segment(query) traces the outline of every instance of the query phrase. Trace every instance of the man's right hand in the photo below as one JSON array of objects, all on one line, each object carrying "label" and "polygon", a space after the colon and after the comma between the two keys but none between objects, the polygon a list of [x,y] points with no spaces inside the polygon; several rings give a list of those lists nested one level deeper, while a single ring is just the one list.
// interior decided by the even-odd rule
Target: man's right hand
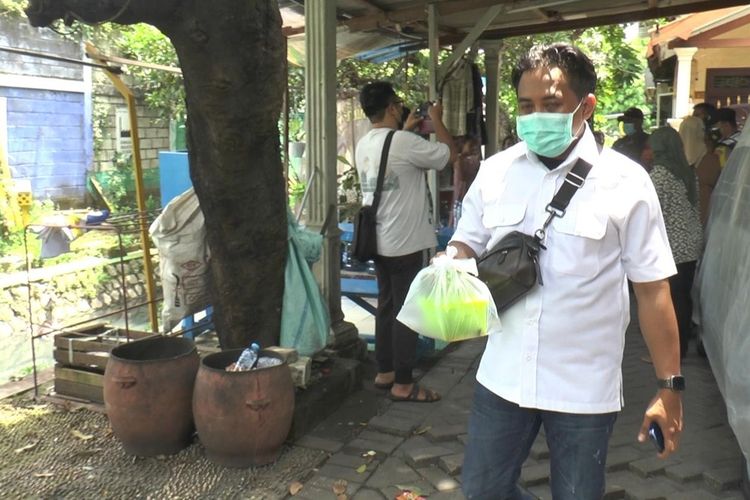
[{"label": "man's right hand", "polygon": [[[456,254],[453,258],[460,259],[467,259],[472,258],[476,259],[477,256],[473,249],[466,244],[462,242],[458,241],[452,241],[448,244],[456,249]],[[436,257],[445,253],[446,252],[440,252],[436,254]]]},{"label": "man's right hand", "polygon": [[435,122],[439,121],[442,122],[443,109],[442,102],[438,101],[429,106],[428,111],[427,111],[430,118]]}]

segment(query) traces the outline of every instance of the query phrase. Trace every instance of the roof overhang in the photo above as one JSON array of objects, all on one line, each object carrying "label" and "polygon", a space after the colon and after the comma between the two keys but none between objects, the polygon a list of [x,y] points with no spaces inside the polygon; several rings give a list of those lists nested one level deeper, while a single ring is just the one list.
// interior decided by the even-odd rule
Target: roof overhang
[{"label": "roof overhang", "polygon": [[[661,61],[674,55],[674,47],[691,46],[700,47],[705,44],[705,40],[722,33],[750,23],[750,6],[745,5],[740,7],[731,7],[697,13],[683,17],[660,27],[658,31],[652,34],[647,50],[647,57]],[[743,40],[741,45],[746,46],[747,41]]]},{"label": "roof overhang", "polygon": [[[338,24],[337,41],[339,57],[383,58],[426,47],[428,38],[427,9],[429,4],[434,4],[437,12],[438,34],[442,45],[456,44],[464,39],[492,7],[497,11],[478,40],[496,40],[514,36],[551,32],[630,22],[743,5],[747,5],[747,0],[441,0],[336,0]],[[280,0],[285,30],[291,45],[304,39],[304,2],[300,0]]]}]

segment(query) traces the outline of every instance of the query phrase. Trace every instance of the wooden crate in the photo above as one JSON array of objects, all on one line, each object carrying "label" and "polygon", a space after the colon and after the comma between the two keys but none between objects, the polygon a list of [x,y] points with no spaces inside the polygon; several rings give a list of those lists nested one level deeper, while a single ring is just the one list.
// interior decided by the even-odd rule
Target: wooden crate
[{"label": "wooden crate", "polygon": [[[54,336],[54,345],[53,356],[56,362],[64,366],[104,372],[111,349],[127,341],[127,337],[124,330],[107,325],[98,325],[85,329],[64,331]],[[154,333],[130,330],[130,340],[145,338],[154,335]]]},{"label": "wooden crate", "polygon": [[[58,395],[76,398],[97,403],[103,403],[103,376],[109,357],[110,351],[115,347],[128,341],[125,331],[106,324],[97,324],[82,329],[66,330],[54,336],[54,345],[53,356],[56,362],[55,371],[54,389]],[[130,330],[130,341],[152,336],[154,333]]]},{"label": "wooden crate", "polygon": [[103,395],[103,373],[78,369],[62,366],[58,364],[55,367],[54,389],[57,394],[102,404],[104,402]]}]

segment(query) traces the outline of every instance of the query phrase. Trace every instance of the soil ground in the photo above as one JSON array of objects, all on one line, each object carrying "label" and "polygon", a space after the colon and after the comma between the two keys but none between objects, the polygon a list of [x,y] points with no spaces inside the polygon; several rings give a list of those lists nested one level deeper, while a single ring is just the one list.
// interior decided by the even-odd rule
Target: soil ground
[{"label": "soil ground", "polygon": [[139,458],[127,454],[112,433],[106,416],[102,413],[70,404],[61,405],[35,400],[27,395],[0,401],[0,498],[217,498],[284,498],[292,482],[318,465],[327,455],[321,451],[298,447],[285,447],[279,460],[274,465],[244,469],[230,469],[213,464],[205,458],[203,449],[197,439],[187,448],[175,455],[152,458]]}]

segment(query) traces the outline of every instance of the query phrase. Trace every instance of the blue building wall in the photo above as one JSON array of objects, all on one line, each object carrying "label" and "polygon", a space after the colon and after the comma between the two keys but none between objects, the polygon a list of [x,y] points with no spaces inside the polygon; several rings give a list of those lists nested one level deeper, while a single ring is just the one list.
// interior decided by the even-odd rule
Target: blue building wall
[{"label": "blue building wall", "polygon": [[30,179],[35,199],[70,197],[80,198],[85,191],[87,163],[86,158],[84,107],[84,95],[80,93],[0,87],[0,97],[7,98],[7,115],[8,159],[13,178]]}]

